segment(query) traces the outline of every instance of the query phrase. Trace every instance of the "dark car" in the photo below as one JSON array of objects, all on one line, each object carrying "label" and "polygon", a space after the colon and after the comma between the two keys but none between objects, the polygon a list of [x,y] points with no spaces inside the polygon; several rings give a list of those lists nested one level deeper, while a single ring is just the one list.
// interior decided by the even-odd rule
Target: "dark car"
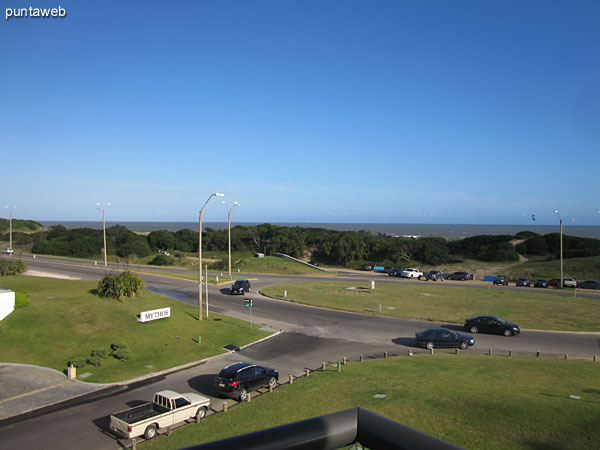
[{"label": "dark car", "polygon": [[474,344],[474,338],[470,336],[458,333],[454,331],[444,328],[433,328],[418,332],[415,334],[417,345],[426,348],[431,349],[435,347],[453,347],[465,349]]},{"label": "dark car", "polygon": [[552,279],[547,282],[547,287],[559,287],[560,285],[560,279]]},{"label": "dark car", "polygon": [[214,378],[213,383],[214,390],[221,395],[243,401],[247,399],[248,392],[262,388],[271,386],[273,389],[277,384],[279,375],[277,370],[263,367],[248,363],[240,362],[230,365],[222,369],[218,375]]},{"label": "dark car", "polygon": [[528,278],[524,277],[520,277],[516,282],[516,286],[526,287],[530,287],[531,286],[531,282]]},{"label": "dark car", "polygon": [[443,281],[444,277],[442,272],[438,270],[434,270],[427,272],[425,275],[426,280],[437,281],[439,281],[437,280]]},{"label": "dark car", "polygon": [[493,285],[500,285],[507,286],[508,284],[508,279],[506,276],[502,275],[497,275],[499,276],[496,276],[493,282]]},{"label": "dark car", "polygon": [[481,333],[501,334],[509,336],[520,334],[520,329],[519,325],[505,321],[495,316],[475,316],[477,317],[466,318],[464,325],[464,329],[472,333],[476,333],[483,332]]},{"label": "dark car", "polygon": [[[578,287],[577,282],[572,278],[563,278],[563,287],[570,287],[574,288]],[[551,280],[547,282],[547,286],[550,287],[560,287],[560,279],[551,279]]]},{"label": "dark car", "polygon": [[365,271],[371,271],[373,268],[373,266],[369,264],[364,264],[361,269]]},{"label": "dark car", "polygon": [[245,294],[245,292],[250,292],[251,288],[251,284],[250,284],[249,280],[236,280],[234,284],[230,287],[230,293],[231,295],[238,294]]},{"label": "dark car", "polygon": [[460,272],[455,272],[449,275],[448,279],[453,280],[458,280],[463,281],[467,280],[471,278],[469,273],[468,272],[458,271]]},{"label": "dark car", "polygon": [[600,282],[598,281],[592,280],[588,280],[578,284],[579,288],[600,290]]},{"label": "dark car", "polygon": [[547,288],[548,285],[546,281],[547,280],[539,279],[534,282],[534,287],[539,288]]},{"label": "dark car", "polygon": [[400,277],[401,272],[405,269],[403,268],[393,268],[388,272],[388,276],[399,277]]},{"label": "dark car", "polygon": [[308,264],[313,266],[315,267],[319,267],[318,263],[314,261],[309,261]]}]

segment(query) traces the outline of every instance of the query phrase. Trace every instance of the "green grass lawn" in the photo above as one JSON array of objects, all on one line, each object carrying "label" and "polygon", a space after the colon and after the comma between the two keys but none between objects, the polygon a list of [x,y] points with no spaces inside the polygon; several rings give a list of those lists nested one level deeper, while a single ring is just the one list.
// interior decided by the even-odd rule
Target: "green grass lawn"
[{"label": "green grass lawn", "polygon": [[[600,441],[600,376],[600,364],[589,361],[569,361],[554,359],[518,358],[436,354],[355,362],[342,367],[340,374],[332,366],[278,388],[273,392],[254,398],[251,403],[240,404],[226,413],[208,417],[198,425],[192,424],[174,432],[170,437],[162,436],[143,446],[148,449],[175,449],[245,433],[354,407],[362,407],[411,427],[467,449],[584,449],[597,448]],[[387,395],[384,399],[375,398],[376,393]],[[580,400],[570,399],[570,395],[579,396]]]},{"label": "green grass lawn", "polygon": [[[506,275],[513,279],[524,276],[533,279],[543,279],[560,278],[560,260],[556,259],[551,261],[536,261],[534,260],[523,263],[508,270]],[[583,281],[591,279],[600,280],[600,256],[593,257],[564,259],[563,262],[564,277],[573,277],[578,281]]]},{"label": "green grass lawn", "polygon": [[[140,297],[120,301],[99,297],[91,292],[98,283],[91,281],[71,281],[47,278],[16,276],[0,278],[0,287],[19,292],[26,292],[30,298],[29,305],[15,311],[0,322],[0,361],[33,364],[64,370],[68,361],[78,357],[89,358],[91,350],[100,349],[108,350],[112,343],[126,342],[130,350],[125,363],[110,356],[103,359],[101,367],[88,366],[78,369],[78,375],[87,372],[92,374],[84,381],[97,382],[111,382],[124,380],[198,360],[224,352],[223,346],[229,344],[241,346],[266,336],[268,332],[250,329],[249,323],[211,313],[209,320],[197,321],[197,308],[145,290]],[[171,318],[143,323],[137,321],[136,316],[141,312],[165,307],[171,307]],[[201,344],[197,342],[201,335]]]},{"label": "green grass lawn", "polygon": [[497,288],[479,288],[422,284],[413,285],[397,283],[378,283],[374,291],[366,290],[362,291],[348,290],[348,287],[357,286],[352,282],[335,282],[295,283],[272,286],[262,289],[263,294],[276,298],[283,299],[283,292],[288,291],[285,300],[334,309],[373,314],[378,314],[380,303],[382,315],[411,319],[462,324],[467,317],[483,314],[495,315],[518,324],[523,328],[571,331],[600,331],[600,298],[563,297],[542,291],[522,292],[504,290]]}]

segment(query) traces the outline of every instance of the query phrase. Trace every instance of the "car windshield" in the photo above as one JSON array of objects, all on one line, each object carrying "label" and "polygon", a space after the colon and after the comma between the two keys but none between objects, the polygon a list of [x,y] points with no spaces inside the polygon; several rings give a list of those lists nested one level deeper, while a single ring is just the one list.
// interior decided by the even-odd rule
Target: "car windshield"
[{"label": "car windshield", "polygon": [[242,286],[246,283],[244,281],[240,280],[239,280],[235,282],[234,285],[235,286]]}]

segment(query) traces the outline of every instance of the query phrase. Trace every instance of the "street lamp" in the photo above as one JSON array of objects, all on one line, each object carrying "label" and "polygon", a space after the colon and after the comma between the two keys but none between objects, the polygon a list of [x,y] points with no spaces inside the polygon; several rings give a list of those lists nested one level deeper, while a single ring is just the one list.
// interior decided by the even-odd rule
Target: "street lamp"
[{"label": "street lamp", "polygon": [[9,255],[12,256],[13,254],[12,233],[12,210],[17,207],[14,205],[10,206],[6,205],[5,206],[9,211],[9,248],[10,250]]},{"label": "street lamp", "polygon": [[231,207],[229,207],[225,201],[221,201],[222,204],[224,204],[228,212],[228,250],[229,276],[230,280],[232,278],[231,267],[231,212],[236,206],[240,206],[239,202],[235,201]]},{"label": "street lamp", "polygon": [[103,233],[103,239],[104,245],[103,249],[104,257],[104,266],[107,267],[107,253],[106,238],[105,217],[105,206],[107,207],[111,205],[111,203],[106,203],[104,206],[102,203],[98,202],[96,203],[97,209],[102,211]]},{"label": "street lamp", "polygon": [[558,210],[554,210],[554,213],[558,215],[560,222],[560,287],[562,290],[563,284],[563,221]]},{"label": "street lamp", "polygon": [[199,211],[199,247],[198,266],[199,264],[198,273],[198,320],[202,320],[202,269],[201,265],[202,255],[202,215],[203,211],[214,197],[222,197],[225,195],[221,193],[212,193],[209,197],[205,203]]}]

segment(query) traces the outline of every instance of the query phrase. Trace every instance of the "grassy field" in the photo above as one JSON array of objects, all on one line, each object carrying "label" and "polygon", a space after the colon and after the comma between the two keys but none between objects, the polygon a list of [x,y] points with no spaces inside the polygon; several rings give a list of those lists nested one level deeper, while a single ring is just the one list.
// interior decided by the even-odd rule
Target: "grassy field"
[{"label": "grassy field", "polygon": [[[506,275],[513,279],[524,276],[534,279],[540,278],[543,279],[560,278],[560,259],[549,261],[530,261],[523,263],[508,270]],[[583,281],[591,279],[600,280],[600,256],[595,257],[564,259],[563,262],[564,277],[573,277],[579,281]]]},{"label": "grassy field", "polygon": [[287,291],[286,300],[306,304],[342,310],[373,314],[378,314],[380,303],[382,315],[411,319],[462,324],[466,317],[483,314],[491,314],[519,324],[522,328],[573,331],[600,331],[600,295],[593,299],[577,297],[561,297],[544,291],[520,292],[503,290],[499,288],[475,288],[455,286],[423,284],[414,285],[395,283],[378,283],[375,290],[348,290],[357,283],[345,282],[294,283],[272,286],[262,289],[263,294],[276,298],[283,299],[283,292]]},{"label": "grassy field", "polygon": [[[0,278],[0,287],[20,292],[26,292],[30,298],[29,305],[15,311],[0,322],[0,360],[6,362],[34,364],[64,370],[68,361],[79,357],[88,358],[92,349],[109,350],[111,343],[126,343],[130,350],[125,363],[111,356],[102,359],[102,367],[88,366],[78,369],[78,374],[91,373],[85,380],[92,382],[108,382],[124,380],[187,363],[224,352],[222,347],[228,344],[241,346],[266,336],[268,332],[251,330],[248,323],[211,313],[210,320],[197,321],[197,308],[148,291],[136,298],[119,301],[99,297],[91,292],[98,283],[90,281],[72,281],[22,276]],[[171,318],[143,323],[137,321],[136,317],[140,312],[165,307],[171,307]]]},{"label": "grassy field", "polygon": [[[351,363],[343,367],[340,374],[330,365],[326,370],[312,373],[310,377],[295,380],[294,384],[281,386],[273,392],[254,398],[251,403],[243,403],[225,413],[206,418],[198,425],[192,424],[144,445],[145,449],[175,449],[245,433],[354,407],[362,407],[426,433],[467,449],[583,449],[598,448],[600,433],[598,422],[600,415],[600,363],[582,361],[435,354]],[[384,399],[375,398],[376,393],[387,395]],[[570,395],[579,396],[581,400],[571,399]]]}]

